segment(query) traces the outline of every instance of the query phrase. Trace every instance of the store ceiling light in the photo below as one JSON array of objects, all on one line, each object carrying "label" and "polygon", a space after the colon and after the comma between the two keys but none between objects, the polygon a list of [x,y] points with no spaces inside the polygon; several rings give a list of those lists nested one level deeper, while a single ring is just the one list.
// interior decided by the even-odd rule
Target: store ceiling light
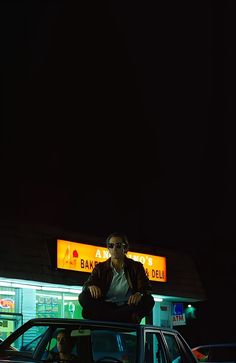
[{"label": "store ceiling light", "polygon": [[25,288],[32,289],[36,289],[39,287],[37,286],[32,285],[28,284],[25,284],[11,283],[11,287],[18,288]]},{"label": "store ceiling light", "polygon": [[78,289],[69,289],[70,291],[70,293],[79,293],[77,294],[81,293],[82,289],[82,288]]},{"label": "store ceiling light", "polygon": [[153,297],[155,302],[162,302],[163,300],[163,296],[158,295],[154,294],[152,294]]},{"label": "store ceiling light", "polygon": [[15,295],[15,292],[14,291],[0,290],[0,295]]},{"label": "store ceiling light", "polygon": [[9,287],[11,287],[11,283],[10,282],[0,281],[0,286]]},{"label": "store ceiling light", "polygon": [[64,296],[64,300],[67,300],[65,301],[70,300],[68,301],[73,300],[78,301],[78,297],[76,296]]},{"label": "store ceiling light", "polygon": [[45,286],[41,287],[41,290],[45,291],[49,291],[53,292],[51,291],[60,292],[70,292],[68,288],[52,287],[43,287]]}]

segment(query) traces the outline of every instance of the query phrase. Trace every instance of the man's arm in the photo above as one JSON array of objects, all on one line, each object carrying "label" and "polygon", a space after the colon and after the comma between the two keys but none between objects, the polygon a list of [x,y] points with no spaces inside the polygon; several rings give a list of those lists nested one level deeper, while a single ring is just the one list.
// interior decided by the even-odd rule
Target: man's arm
[{"label": "man's arm", "polygon": [[91,286],[96,286],[100,287],[100,271],[99,264],[97,264],[92,271],[90,275],[86,281],[85,282],[83,286],[83,290],[87,289]]},{"label": "man's arm", "polygon": [[138,262],[137,264],[136,277],[137,291],[141,293],[142,294],[151,294],[152,292],[152,287],[149,279],[147,276],[142,263]]}]

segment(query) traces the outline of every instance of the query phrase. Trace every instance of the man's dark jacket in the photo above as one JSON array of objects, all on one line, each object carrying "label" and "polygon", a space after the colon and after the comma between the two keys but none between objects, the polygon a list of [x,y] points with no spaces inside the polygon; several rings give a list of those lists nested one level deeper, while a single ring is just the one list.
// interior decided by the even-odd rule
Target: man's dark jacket
[{"label": "man's dark jacket", "polygon": [[[124,263],[124,271],[129,285],[132,291],[132,293],[139,292],[143,294],[151,294],[152,287],[148,278],[146,274],[142,263],[129,258],[125,256]],[[97,264],[94,268],[89,277],[83,286],[83,290],[88,288],[89,286],[94,285],[100,287],[102,291],[103,296],[106,296],[110,286],[113,276],[113,272],[111,266],[111,257],[105,261]]]}]

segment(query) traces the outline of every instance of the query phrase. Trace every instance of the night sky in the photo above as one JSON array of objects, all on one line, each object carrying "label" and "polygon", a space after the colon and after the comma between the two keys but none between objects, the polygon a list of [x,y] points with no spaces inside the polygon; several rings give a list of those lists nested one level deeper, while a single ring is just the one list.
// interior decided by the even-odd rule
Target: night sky
[{"label": "night sky", "polygon": [[234,1],[218,4],[209,1],[202,4],[159,3],[155,4],[116,1],[73,4],[65,1],[35,1],[5,1],[0,4],[1,48],[1,71],[4,93],[2,115],[4,121],[1,130],[1,223],[41,223],[72,231],[103,237],[114,231],[124,231],[132,241],[187,251],[193,255],[202,272],[210,297],[216,298],[220,290],[233,296],[235,284],[230,277],[234,272],[235,210],[235,126],[234,122],[235,92],[235,38]]}]

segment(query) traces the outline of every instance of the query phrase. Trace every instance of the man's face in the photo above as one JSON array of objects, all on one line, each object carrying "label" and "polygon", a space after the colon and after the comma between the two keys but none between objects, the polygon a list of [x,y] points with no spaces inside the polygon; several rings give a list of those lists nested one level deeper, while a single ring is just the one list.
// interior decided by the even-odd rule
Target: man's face
[{"label": "man's face", "polygon": [[62,332],[57,335],[57,348],[59,353],[69,353],[70,351],[70,344],[69,339],[66,335],[66,334]]},{"label": "man's face", "polygon": [[108,248],[112,259],[120,259],[124,257],[125,252],[125,248],[123,244],[122,238],[120,237],[111,237],[108,244]]}]

